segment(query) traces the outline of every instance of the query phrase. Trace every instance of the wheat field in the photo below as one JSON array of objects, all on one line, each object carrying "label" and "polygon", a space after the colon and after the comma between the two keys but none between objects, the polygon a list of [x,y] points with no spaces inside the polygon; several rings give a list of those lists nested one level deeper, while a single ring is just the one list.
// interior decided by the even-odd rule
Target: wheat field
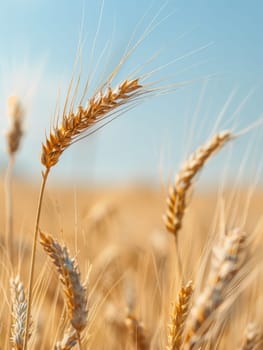
[{"label": "wheat field", "polygon": [[120,71],[135,49],[135,44],[123,57],[106,79],[90,94],[88,77],[82,91],[81,76],[74,76],[68,88],[63,108],[58,108],[44,138],[39,141],[41,172],[35,181],[23,180],[15,175],[16,162],[24,135],[25,106],[17,95],[9,98],[10,127],[5,136],[8,164],[0,186],[1,259],[0,280],[1,290],[0,349],[25,350],[29,349],[80,350],[188,350],[225,349],[256,350],[263,349],[263,335],[262,312],[263,303],[262,248],[262,216],[263,193],[255,178],[244,186],[226,180],[223,186],[197,188],[200,177],[209,168],[210,158],[216,160],[218,153],[236,143],[238,139],[262,124],[262,119],[249,127],[217,130],[220,123],[216,124],[215,132],[195,149],[188,153],[180,167],[174,168],[174,179],[161,186],[132,185],[96,188],[70,183],[66,186],[55,185],[49,181],[50,174],[55,172],[58,164],[63,165],[63,155],[84,138],[88,141],[91,134],[144,101],[177,89],[186,84],[159,85],[154,80],[154,70],[141,74],[137,71],[116,83]]},{"label": "wheat field", "polygon": [[[242,227],[240,217],[244,217],[244,204],[249,198],[248,188],[236,190],[234,201],[230,187],[227,192],[223,214],[218,193],[214,191],[195,193],[188,198],[183,220],[175,244],[174,233],[166,230],[166,217],[169,213],[166,196],[170,197],[168,190],[141,186],[106,189],[61,188],[48,187],[42,209],[41,230],[46,236],[41,238],[42,244],[49,234],[69,249],[72,258],[77,259],[80,283],[87,281],[83,290],[83,304],[78,311],[84,318],[81,334],[81,349],[233,349],[260,349],[262,339],[261,324],[262,294],[262,265],[261,258],[262,240],[260,219],[262,202],[262,191],[255,192],[250,202],[246,220]],[[12,263],[5,244],[6,234],[2,229],[1,280],[1,293],[3,297],[1,327],[1,348],[9,348],[22,349],[25,323],[25,305],[34,223],[33,217],[37,207],[38,187],[15,179],[13,186],[15,197],[13,209],[14,218],[13,257]],[[36,273],[34,283],[28,347],[38,349],[68,349],[80,346],[69,328],[70,313],[68,307],[68,293],[64,294],[68,287],[52,260],[48,259],[42,246],[38,242],[36,254]],[[1,200],[1,222],[4,229],[6,223],[5,203]],[[219,277],[212,277],[218,271],[229,274],[222,283]],[[232,241],[227,242],[232,234],[238,236]],[[223,286],[222,294],[218,292],[221,282]],[[229,263],[237,264],[235,268],[228,267]],[[240,262],[234,257],[241,253]],[[178,266],[178,253],[182,262]],[[232,200],[236,204],[228,207]],[[6,198],[3,191],[0,198]]]}]

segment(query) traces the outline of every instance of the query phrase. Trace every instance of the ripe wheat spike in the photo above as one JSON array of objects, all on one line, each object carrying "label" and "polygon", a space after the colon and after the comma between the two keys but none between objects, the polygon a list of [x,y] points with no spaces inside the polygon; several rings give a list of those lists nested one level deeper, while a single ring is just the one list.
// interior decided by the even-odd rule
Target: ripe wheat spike
[{"label": "ripe wheat spike", "polygon": [[165,350],[180,350],[182,345],[183,335],[186,320],[188,315],[189,307],[190,302],[193,291],[192,281],[189,281],[185,287],[182,287],[179,293],[177,303],[173,307],[173,309],[171,317],[171,321],[169,325],[168,344]]},{"label": "ripe wheat spike", "polygon": [[62,246],[49,234],[41,232],[40,235],[40,241],[45,251],[50,257],[58,272],[60,280],[63,286],[66,301],[69,320],[72,326],[77,332],[79,334],[83,331],[87,324],[88,310],[87,287],[81,283],[78,265],[75,259],[70,256],[66,246]]},{"label": "ripe wheat spike", "polygon": [[83,137],[87,130],[116,110],[129,103],[130,103],[145,92],[142,85],[140,85],[138,79],[132,80],[125,80],[113,90],[110,86],[105,91],[101,91],[89,100],[86,107],[79,106],[76,113],[71,112],[69,115],[64,115],[60,126],[56,126],[47,138],[45,143],[42,146],[42,151],[41,160],[46,169],[49,169],[57,163],[62,153],[74,142]]},{"label": "ripe wheat spike", "polygon": [[[25,333],[26,317],[27,303],[25,295],[24,287],[18,275],[17,277],[11,279],[10,284],[11,289],[12,311],[11,334],[10,340],[13,350],[23,350],[24,337]],[[30,332],[29,335],[30,338]]]},{"label": "ripe wheat spike", "polygon": [[208,329],[212,319],[216,319],[216,311],[223,302],[225,297],[225,293],[231,282],[242,266],[246,253],[245,249],[246,237],[244,233],[239,229],[233,229],[225,235],[222,247],[220,246],[214,248],[211,271],[206,285],[203,291],[197,298],[190,312],[186,327],[185,349],[187,350],[198,349],[202,342],[204,334]]},{"label": "ripe wheat spike", "polygon": [[241,346],[238,348],[241,350],[253,350],[260,349],[260,347],[258,347],[263,345],[263,335],[260,331],[258,326],[254,323],[253,324],[252,322],[248,324],[245,330],[243,340]]},{"label": "ripe wheat spike", "polygon": [[193,179],[198,172],[202,169],[206,162],[211,156],[231,139],[232,136],[230,131],[225,131],[215,135],[209,142],[203,146],[197,149],[188,159],[183,166],[179,171],[175,179],[174,185],[170,187],[169,194],[167,200],[167,209],[164,218],[164,222],[167,230],[173,234],[176,238],[178,233],[182,226],[182,223],[186,207],[187,194],[192,184]]}]

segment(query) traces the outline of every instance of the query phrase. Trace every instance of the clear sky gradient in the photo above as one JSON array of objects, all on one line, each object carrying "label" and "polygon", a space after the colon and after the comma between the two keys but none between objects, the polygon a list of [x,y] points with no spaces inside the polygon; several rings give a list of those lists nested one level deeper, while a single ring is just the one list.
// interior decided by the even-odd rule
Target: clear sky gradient
[{"label": "clear sky gradient", "polygon": [[[91,89],[100,83],[102,78],[117,64],[130,41],[133,46],[149,26],[152,30],[122,68],[116,83],[127,76],[136,68],[141,67],[141,74],[157,69],[147,81],[157,81],[156,85],[173,86],[177,83],[190,82],[185,86],[162,96],[155,96],[113,122],[98,133],[74,146],[64,154],[52,175],[54,179],[58,178],[80,180],[87,184],[96,182],[126,182],[138,179],[160,183],[173,174],[185,156],[210,136],[214,129],[231,128],[238,131],[252,123],[263,115],[263,69],[262,22],[263,1],[215,1],[205,0],[131,1],[109,0],[102,1],[54,0],[2,0],[0,12],[0,126],[3,136],[7,126],[6,100],[9,95],[14,94],[20,96],[27,110],[26,136],[17,160],[17,172],[26,177],[36,178],[41,169],[39,160],[42,141],[58,102],[62,107],[80,42],[84,45],[81,56],[83,85],[90,73],[93,79]],[[225,169],[234,177],[242,167],[242,159],[248,158],[244,172],[246,177],[255,176],[255,171],[259,170],[263,143],[263,130],[261,126],[243,137],[234,145],[220,155],[217,162],[213,162],[206,176],[213,179],[218,173],[218,169]],[[3,171],[7,161],[4,136],[0,143],[0,161]],[[223,116],[217,123],[221,111]]]}]

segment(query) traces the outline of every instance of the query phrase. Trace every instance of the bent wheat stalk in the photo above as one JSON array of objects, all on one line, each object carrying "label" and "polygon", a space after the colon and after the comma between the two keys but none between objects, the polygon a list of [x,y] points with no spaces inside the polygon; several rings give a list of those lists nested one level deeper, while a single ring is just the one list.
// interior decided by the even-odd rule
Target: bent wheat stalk
[{"label": "bent wheat stalk", "polygon": [[62,119],[60,125],[56,125],[50,133],[42,147],[41,161],[45,168],[42,174],[42,181],[39,198],[36,219],[31,257],[28,293],[28,303],[24,350],[27,350],[27,336],[29,324],[29,317],[32,301],[32,294],[34,275],[36,248],[38,236],[40,215],[42,206],[43,196],[50,169],[58,162],[63,152],[71,145],[88,135],[88,131],[97,123],[117,112],[122,113],[124,110],[123,106],[129,105],[147,92],[142,85],[139,84],[139,79],[125,80],[114,89],[109,87],[101,91],[89,100],[86,107],[79,106],[77,113],[70,112],[69,114],[63,113]]}]

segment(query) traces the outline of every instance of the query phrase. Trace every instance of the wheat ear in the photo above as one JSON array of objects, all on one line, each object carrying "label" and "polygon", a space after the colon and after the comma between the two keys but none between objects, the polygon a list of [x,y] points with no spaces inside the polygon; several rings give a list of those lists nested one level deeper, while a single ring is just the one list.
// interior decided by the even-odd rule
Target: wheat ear
[{"label": "wheat ear", "polygon": [[[15,276],[17,277],[11,279],[10,284],[11,289],[12,311],[11,335],[10,340],[12,347],[12,349],[17,350],[22,350],[23,348],[24,339],[26,322],[26,318],[27,302],[25,296],[24,288],[22,283],[20,280],[19,276]],[[30,338],[30,332],[29,335]]]},{"label": "wheat ear", "polygon": [[238,229],[233,229],[224,237],[223,246],[218,246],[214,247],[211,271],[208,277],[208,281],[203,292],[199,295],[190,312],[186,327],[185,348],[186,350],[193,349],[197,349],[200,345],[206,333],[213,318],[215,318],[217,310],[224,300],[225,293],[234,277],[240,269],[244,261],[245,252],[244,248],[246,240],[246,237],[244,233]]},{"label": "wheat ear", "polygon": [[246,328],[245,331],[242,343],[240,347],[237,348],[240,350],[254,350],[259,349],[259,346],[263,344],[263,335],[259,330],[256,324],[254,323],[249,323]]},{"label": "wheat ear", "polygon": [[125,111],[122,107],[135,101],[137,98],[146,93],[145,89],[139,83],[137,78],[132,80],[126,80],[119,85],[113,90],[109,86],[105,91],[101,91],[89,100],[86,107],[79,106],[77,113],[72,112],[67,115],[63,113],[61,125],[56,125],[50,135],[46,139],[46,143],[42,145],[42,150],[41,161],[45,168],[42,174],[42,183],[40,189],[33,241],[30,266],[28,294],[28,303],[24,350],[27,350],[27,335],[29,327],[29,318],[32,301],[32,295],[34,275],[36,251],[38,236],[40,216],[41,212],[44,192],[50,169],[57,163],[61,155],[70,145],[88,135],[88,130],[97,123],[118,112],[120,113]]},{"label": "wheat ear", "polygon": [[203,167],[208,159],[227,142],[231,139],[231,134],[228,130],[215,135],[211,140],[204,145],[199,148],[189,157],[176,176],[174,185],[170,187],[169,194],[167,200],[167,209],[164,218],[166,229],[170,232],[176,237],[178,233],[182,226],[182,223],[186,207],[187,194],[192,184],[193,179],[196,175]]},{"label": "wheat ear", "polygon": [[179,293],[177,302],[174,306],[172,311],[171,320],[170,325],[169,323],[168,345],[165,350],[180,350],[182,345],[183,333],[185,328],[185,324],[188,314],[189,306],[193,290],[192,282],[190,280],[185,287],[182,287]]},{"label": "wheat ear", "polygon": [[68,329],[70,330],[66,331],[62,340],[62,341],[56,343],[54,350],[69,350],[73,348],[78,342],[79,336],[78,338],[78,334],[75,329]]},{"label": "wheat ear", "polygon": [[23,130],[24,110],[19,100],[16,96],[10,96],[8,100],[8,111],[10,119],[10,127],[6,135],[8,158],[9,156],[8,165],[6,170],[5,179],[5,190],[6,212],[6,242],[7,248],[9,252],[11,264],[14,265],[14,254],[13,249],[14,245],[13,232],[13,198],[12,189],[13,171],[15,160],[15,156],[19,148],[20,144],[23,134]]},{"label": "wheat ear", "polygon": [[125,322],[130,336],[132,340],[135,345],[137,350],[148,350],[150,349],[150,345],[148,337],[147,337],[144,325],[130,312],[128,312],[126,316],[126,318]]},{"label": "wheat ear", "polygon": [[10,128],[6,135],[7,143],[8,155],[12,156],[18,151],[23,133],[23,125],[24,115],[25,113],[20,101],[19,100],[17,96],[10,96],[8,100],[8,107],[10,119],[11,123]]},{"label": "wheat ear", "polygon": [[66,246],[61,246],[51,235],[40,232],[40,242],[46,252],[51,259],[57,270],[61,283],[62,283],[67,306],[68,318],[72,326],[76,331],[79,338],[82,331],[83,331],[87,324],[88,311],[87,288],[81,281],[79,268],[76,260],[69,255],[69,252]]},{"label": "wheat ear", "polygon": [[174,184],[170,187],[167,199],[167,208],[164,217],[164,222],[167,230],[174,235],[177,253],[177,259],[179,272],[182,278],[183,284],[184,282],[182,261],[178,245],[178,233],[182,226],[183,218],[185,213],[187,202],[187,195],[192,185],[193,180],[196,175],[203,167],[208,159],[228,141],[233,137],[229,131],[225,131],[217,134],[209,141],[204,145],[198,148],[186,161],[176,176]]},{"label": "wheat ear", "polygon": [[46,139],[46,141],[42,146],[42,154],[41,159],[42,163],[46,168],[50,168],[58,162],[61,155],[72,143],[83,137],[83,135],[88,129],[118,108],[132,101],[143,93],[142,85],[138,84],[138,79],[126,80],[123,82],[113,90],[110,86],[104,91],[99,92],[96,96],[90,99],[86,107],[79,106],[77,113],[72,113],[63,116],[61,125],[55,128]]}]

